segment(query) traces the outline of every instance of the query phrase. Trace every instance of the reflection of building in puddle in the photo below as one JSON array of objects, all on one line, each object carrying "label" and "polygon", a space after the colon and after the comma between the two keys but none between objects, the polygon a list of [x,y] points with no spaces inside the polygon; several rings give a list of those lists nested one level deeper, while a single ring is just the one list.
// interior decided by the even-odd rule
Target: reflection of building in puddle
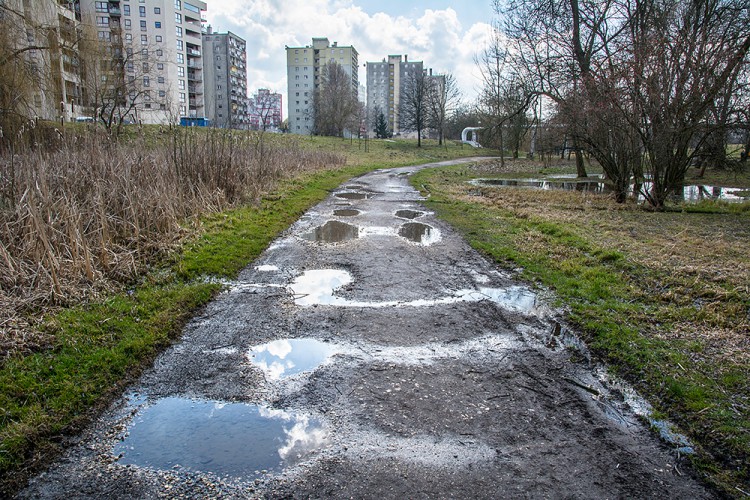
[{"label": "reflection of building in puddle", "polygon": [[480,287],[476,289],[464,289],[453,292],[446,296],[434,299],[420,299],[409,301],[362,301],[352,300],[335,295],[336,291],[352,282],[352,275],[346,271],[333,269],[307,271],[295,279],[289,286],[294,296],[295,303],[300,306],[327,305],[342,307],[366,307],[371,308],[394,307],[425,307],[462,302],[479,302],[485,300],[491,301],[505,308],[530,313],[535,311],[537,307],[537,295],[525,287],[513,286],[502,288]]},{"label": "reflection of building in puddle", "polygon": [[301,339],[283,339],[274,341],[254,347],[248,353],[248,360],[263,371],[268,379],[279,380],[300,373],[312,371],[325,362],[333,355],[340,351],[336,346],[310,338]]},{"label": "reflection of building in puddle", "polygon": [[338,221],[331,220],[309,232],[302,235],[303,239],[323,243],[336,243],[350,240],[357,239],[360,231],[358,227]]},{"label": "reflection of building in puddle", "polygon": [[121,463],[166,470],[177,467],[237,477],[252,477],[262,470],[279,471],[285,466],[307,458],[313,453],[327,445],[328,436],[320,421],[308,415],[245,404],[171,397],[161,399],[139,411],[123,440],[116,445],[113,451]]},{"label": "reflection of building in puddle", "polygon": [[415,222],[409,222],[402,225],[398,230],[398,234],[410,241],[426,246],[433,244],[441,240],[441,236],[439,230],[429,225]]}]

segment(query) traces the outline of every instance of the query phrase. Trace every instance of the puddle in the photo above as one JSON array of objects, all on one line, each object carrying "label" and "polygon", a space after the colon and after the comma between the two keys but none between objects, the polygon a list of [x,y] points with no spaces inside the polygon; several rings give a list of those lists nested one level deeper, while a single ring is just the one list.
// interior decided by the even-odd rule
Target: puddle
[{"label": "puddle", "polygon": [[255,269],[256,270],[260,272],[272,272],[277,271],[280,269],[275,265],[259,265],[261,266],[256,266]]},{"label": "puddle", "polygon": [[305,459],[327,444],[328,437],[320,421],[307,415],[240,403],[230,403],[169,397],[142,408],[135,417],[124,439],[114,447],[113,453],[120,456],[119,463],[166,470],[180,467],[192,470],[215,473],[219,475],[245,478],[261,475],[260,471],[280,471],[285,467]]},{"label": "puddle", "polygon": [[438,230],[426,224],[412,222],[403,224],[399,229],[397,234],[409,240],[426,246],[434,243],[440,240],[440,234]]},{"label": "puddle", "polygon": [[398,217],[406,219],[414,219],[423,216],[425,213],[421,211],[411,210],[406,209],[402,210],[399,210],[394,213]]},{"label": "puddle", "polygon": [[360,211],[355,209],[337,209],[332,213],[336,216],[340,216],[347,217],[356,216],[360,214]]},{"label": "puddle", "polygon": [[367,195],[363,193],[351,192],[344,192],[342,193],[338,193],[334,196],[344,199],[357,200],[367,199]]},{"label": "puddle", "polygon": [[[476,179],[469,182],[477,186],[494,187],[503,186],[528,188],[546,190],[564,190],[595,193],[600,194],[608,194],[614,192],[610,186],[600,180],[592,180],[578,181],[571,179],[568,183],[560,176],[547,179]],[[743,191],[737,188],[730,188],[718,186],[692,185],[687,185],[679,192],[669,197],[673,201],[696,202],[703,200],[721,200],[731,202],[741,202],[750,200],[748,196],[739,196]],[[644,184],[644,189],[649,189],[649,181]],[[639,200],[643,201],[643,197],[639,195]]]},{"label": "puddle", "polygon": [[248,353],[248,358],[252,364],[261,369],[270,380],[280,380],[296,374],[312,371],[324,363],[333,355],[340,351],[335,345],[308,338],[301,339],[282,339],[254,347]]},{"label": "puddle", "polygon": [[302,237],[305,239],[322,243],[336,243],[356,239],[359,237],[359,227],[345,223],[331,220],[316,228],[311,232],[303,234]]},{"label": "puddle", "polygon": [[537,308],[537,295],[527,288],[520,286],[514,286],[503,288],[481,287],[477,289],[464,289],[453,292],[443,297],[432,299],[420,299],[409,301],[363,301],[351,300],[334,294],[337,290],[351,283],[353,279],[350,273],[343,270],[326,269],[307,271],[298,277],[287,287],[293,292],[295,304],[302,306],[327,305],[341,307],[381,308],[386,307],[426,307],[463,302],[477,302],[488,300],[506,309],[529,313],[535,312]]}]

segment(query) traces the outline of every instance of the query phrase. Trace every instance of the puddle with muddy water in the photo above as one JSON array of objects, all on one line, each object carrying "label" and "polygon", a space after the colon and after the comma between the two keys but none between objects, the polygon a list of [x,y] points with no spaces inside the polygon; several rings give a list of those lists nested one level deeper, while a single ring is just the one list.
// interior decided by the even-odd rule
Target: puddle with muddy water
[{"label": "puddle with muddy water", "polygon": [[476,289],[464,289],[450,292],[446,296],[434,299],[420,299],[408,301],[361,301],[348,299],[334,294],[337,290],[351,283],[353,279],[350,273],[344,270],[337,269],[308,270],[295,279],[288,287],[292,292],[296,305],[303,306],[326,305],[341,307],[381,308],[386,307],[426,307],[463,302],[477,302],[488,300],[504,308],[530,314],[536,311],[538,307],[536,294],[524,287],[518,286],[512,286],[504,288],[480,287]]},{"label": "puddle with muddy water", "polygon": [[400,218],[407,219],[415,219],[424,215],[425,213],[421,211],[404,209],[405,210],[399,210],[395,212],[395,215]]},{"label": "puddle with muddy water", "polygon": [[426,224],[414,222],[410,222],[402,225],[398,230],[398,234],[410,241],[426,246],[434,243],[440,240],[440,232],[435,228]]},{"label": "puddle with muddy water", "polygon": [[357,239],[359,236],[359,227],[338,221],[331,220],[309,232],[302,235],[303,239],[323,243],[335,243]]},{"label": "puddle with muddy water", "polygon": [[296,374],[313,371],[340,350],[337,346],[309,338],[301,339],[281,339],[254,347],[248,353],[248,358],[251,363],[262,370],[268,379],[275,380],[283,379]]},{"label": "puddle with muddy water", "polygon": [[349,192],[342,192],[344,193],[339,193],[335,194],[335,196],[342,199],[355,200],[362,200],[367,198],[367,195],[365,193]]},{"label": "puddle with muddy water", "polygon": [[[614,192],[610,185],[603,182],[599,179],[595,180],[566,180],[561,176],[556,178],[544,179],[475,179],[469,182],[475,186],[496,187],[518,187],[545,190],[563,190],[607,194]],[[703,200],[721,200],[731,202],[741,202],[750,200],[750,196],[743,196],[739,194],[747,190],[717,186],[693,185],[687,185],[679,192],[670,197],[671,201],[697,202]],[[649,189],[649,181],[644,184],[644,189]],[[643,201],[643,196],[639,194],[639,199]]]},{"label": "puddle with muddy water", "polygon": [[355,209],[337,209],[332,212],[336,216],[349,217],[356,216],[360,214],[360,211]]},{"label": "puddle with muddy water", "polygon": [[214,473],[218,475],[247,478],[261,475],[260,471],[279,471],[304,459],[327,445],[328,436],[321,422],[312,416],[247,404],[168,397],[159,400],[139,410],[122,441],[115,446],[113,451],[120,463],[165,470],[181,467],[191,470]]}]

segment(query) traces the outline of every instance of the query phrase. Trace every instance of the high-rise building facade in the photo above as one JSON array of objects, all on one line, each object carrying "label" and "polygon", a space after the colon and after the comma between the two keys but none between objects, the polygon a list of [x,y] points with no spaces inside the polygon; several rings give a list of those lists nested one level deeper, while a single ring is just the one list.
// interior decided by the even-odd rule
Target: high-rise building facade
[{"label": "high-rise building facade", "polygon": [[358,54],[354,46],[339,46],[336,41],[331,44],[327,38],[312,38],[312,44],[304,47],[286,47],[287,58],[288,104],[288,125],[290,133],[301,134],[307,134],[312,133],[314,125],[313,106],[313,99],[316,88],[321,84],[322,72],[323,67],[330,61],[338,62],[351,79],[353,96],[357,97],[359,85],[358,69]]},{"label": "high-rise building facade", "polygon": [[394,136],[401,132],[400,121],[400,110],[402,93],[410,75],[414,73],[423,73],[423,61],[408,62],[408,56],[394,55],[389,55],[387,59],[383,59],[382,62],[367,62],[366,66],[368,123],[370,131],[374,128],[377,116],[381,112],[385,115],[389,129]]},{"label": "high-rise building facade", "polygon": [[95,27],[98,39],[116,48],[121,44],[124,78],[130,84],[125,99],[130,99],[135,105],[126,107],[129,111],[128,118],[146,123],[174,123],[180,117],[200,118],[205,116],[205,106],[203,85],[202,24],[207,4],[199,0],[80,0],[80,10],[84,23]]},{"label": "high-rise building facade", "polygon": [[280,130],[283,120],[282,107],[282,95],[279,93],[274,93],[267,89],[259,89],[255,95],[249,99],[249,105],[250,125],[252,130]]},{"label": "high-rise building facade", "polygon": [[210,120],[211,125],[223,128],[247,129],[250,125],[247,90],[246,41],[233,33],[214,33],[209,27],[203,38],[204,87],[205,93],[206,118]]}]

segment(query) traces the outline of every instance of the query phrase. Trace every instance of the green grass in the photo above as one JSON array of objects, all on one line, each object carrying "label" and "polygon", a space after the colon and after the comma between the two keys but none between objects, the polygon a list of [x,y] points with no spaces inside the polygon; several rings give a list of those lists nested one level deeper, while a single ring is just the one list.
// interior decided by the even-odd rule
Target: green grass
[{"label": "green grass", "polygon": [[[485,172],[450,167],[420,171],[412,177],[413,186],[425,186],[431,193],[426,205],[464,234],[470,244],[508,268],[522,268],[521,278],[554,291],[559,304],[568,306],[569,318],[592,350],[610,365],[612,370],[635,385],[663,415],[675,422],[700,449],[693,462],[711,481],[731,496],[750,485],[750,364],[747,357],[729,356],[731,349],[746,342],[750,293],[747,287],[746,249],[750,247],[748,212],[716,203],[712,214],[686,209],[668,213],[651,213],[633,205],[619,206],[609,199],[579,193],[547,192],[507,188],[484,190],[483,197],[471,196],[470,178],[484,176]],[[672,257],[654,256],[671,245],[680,251]],[[716,331],[727,337],[723,344],[712,337]],[[695,302],[698,298],[706,303],[698,310]]]},{"label": "green grass", "polygon": [[[53,341],[49,349],[7,360],[0,365],[0,493],[11,494],[20,486],[28,475],[54,456],[65,436],[77,431],[123,391],[162,350],[178,338],[182,327],[195,311],[209,302],[220,286],[206,281],[204,277],[232,278],[262,253],[272,240],[309,208],[326,197],[344,181],[374,169],[417,164],[479,154],[472,148],[461,148],[451,144],[444,147],[426,140],[424,148],[417,148],[414,141],[369,141],[366,153],[362,142],[338,139],[265,134],[268,141],[293,141],[305,147],[335,152],[347,156],[347,166],[303,174],[282,182],[257,203],[206,217],[200,221],[200,234],[190,240],[166,262],[162,262],[127,291],[112,295],[97,303],[84,304],[46,316],[42,327]],[[128,127],[121,140],[130,141],[137,147],[163,144],[169,137],[158,127]]]}]

